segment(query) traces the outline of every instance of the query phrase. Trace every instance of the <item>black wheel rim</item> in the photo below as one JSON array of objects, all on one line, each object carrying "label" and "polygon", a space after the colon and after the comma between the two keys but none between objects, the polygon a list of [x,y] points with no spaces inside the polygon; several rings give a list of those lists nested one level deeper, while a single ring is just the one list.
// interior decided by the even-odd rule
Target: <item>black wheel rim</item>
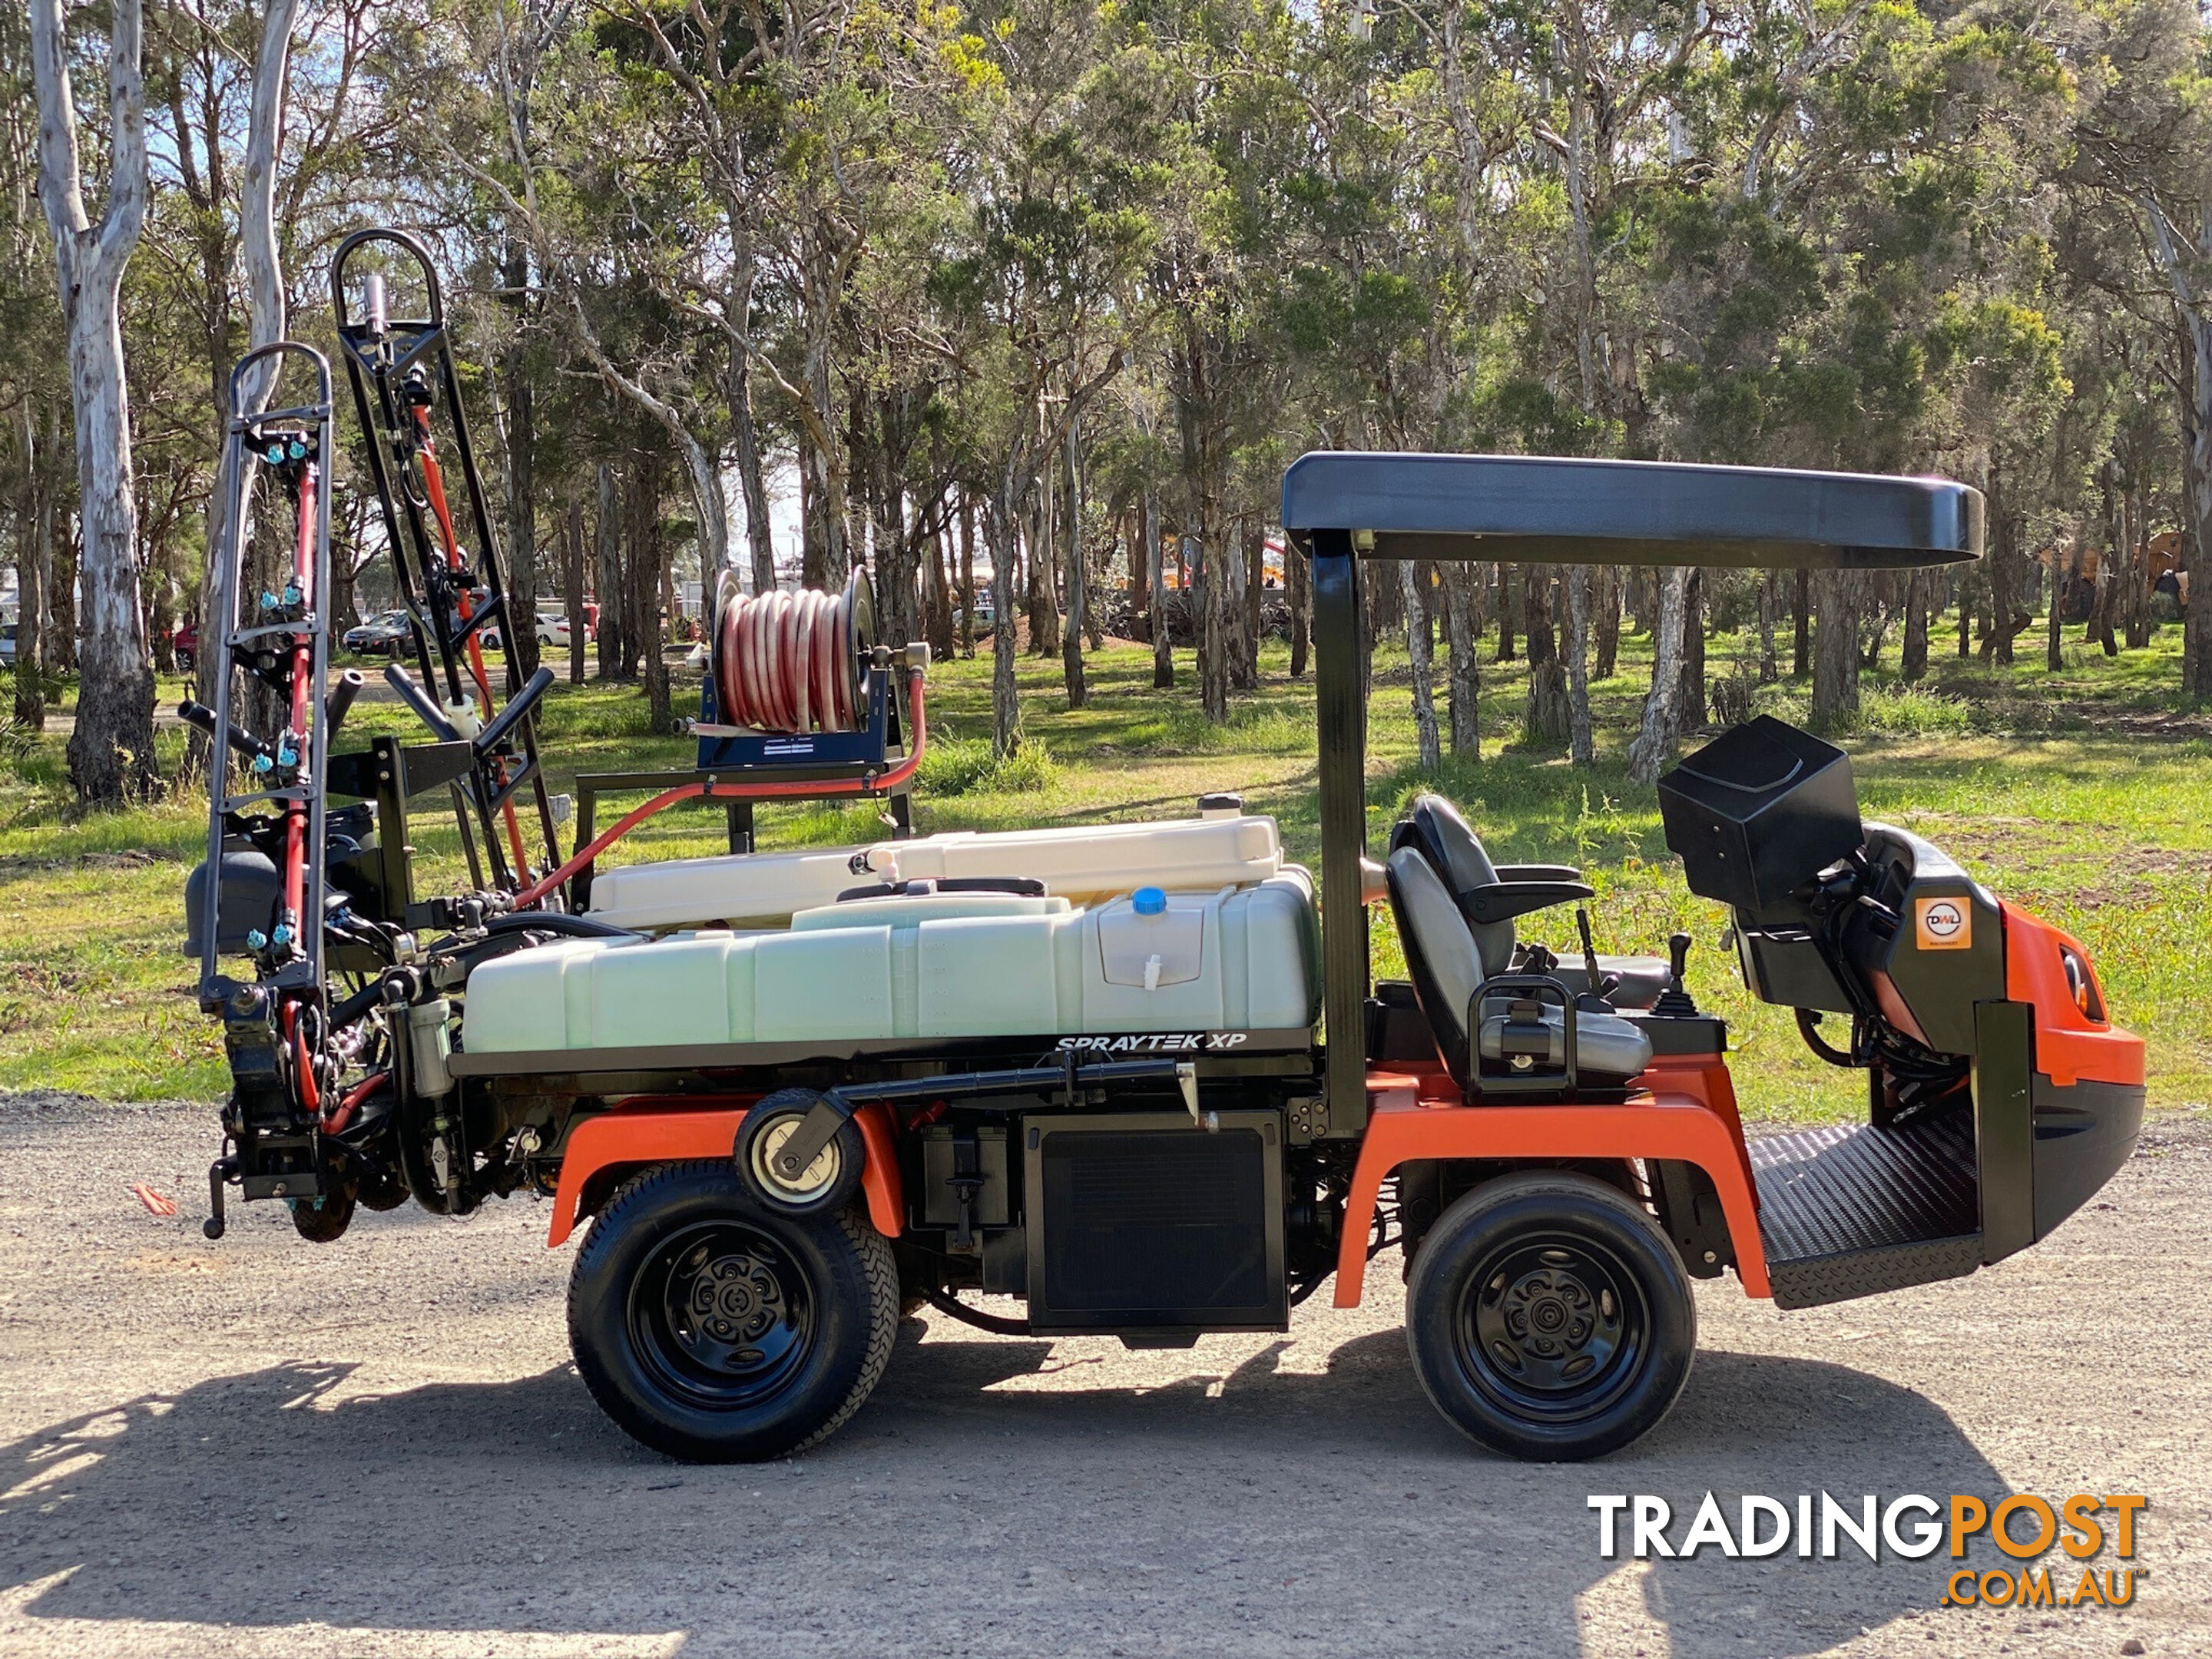
[{"label": "black wheel rim", "polygon": [[1517,1238],[1489,1252],[1463,1285],[1453,1330],[1458,1363],[1474,1387],[1496,1407],[1521,1419],[1563,1425],[1590,1419],[1612,1407],[1633,1384],[1651,1351],[1651,1314],[1643,1284],[1620,1255],[1596,1240],[1567,1231]]},{"label": "black wheel rim", "polygon": [[728,1411],[758,1405],[777,1395],[803,1370],[816,1342],[817,1304],[799,1262],[781,1243],[757,1227],[717,1221],[687,1227],[661,1245],[634,1282],[629,1310],[632,1334],[643,1366],[659,1387],[681,1401],[705,1410]]}]

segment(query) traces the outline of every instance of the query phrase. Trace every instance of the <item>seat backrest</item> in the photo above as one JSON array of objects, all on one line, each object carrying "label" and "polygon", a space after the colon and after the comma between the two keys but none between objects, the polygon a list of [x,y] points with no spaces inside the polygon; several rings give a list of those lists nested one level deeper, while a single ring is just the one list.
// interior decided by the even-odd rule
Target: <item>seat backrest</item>
[{"label": "seat backrest", "polygon": [[1468,1018],[1474,991],[1487,975],[1472,933],[1454,897],[1422,850],[1408,845],[1392,853],[1386,865],[1386,878],[1393,910],[1417,1002],[1450,1073],[1464,1090],[1470,1074]]},{"label": "seat backrest", "polygon": [[[1477,888],[1498,885],[1500,878],[1477,836],[1452,803],[1439,795],[1425,793],[1416,798],[1407,816],[1394,828],[1390,842],[1394,856],[1401,849],[1416,851],[1427,863],[1455,901]],[[1512,922],[1466,923],[1470,928],[1485,976],[1509,970],[1516,939]]]}]

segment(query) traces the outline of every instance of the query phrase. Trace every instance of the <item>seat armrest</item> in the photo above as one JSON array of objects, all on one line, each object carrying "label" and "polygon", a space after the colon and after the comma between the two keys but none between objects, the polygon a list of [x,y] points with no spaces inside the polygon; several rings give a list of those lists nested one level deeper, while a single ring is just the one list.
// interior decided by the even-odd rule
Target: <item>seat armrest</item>
[{"label": "seat armrest", "polygon": [[1572,883],[1581,883],[1583,872],[1577,867],[1547,864],[1498,865],[1496,872],[1501,882],[1508,883],[1543,881]]},{"label": "seat armrest", "polygon": [[1470,922],[1479,926],[1510,921],[1537,910],[1562,903],[1587,901],[1595,897],[1594,889],[1578,880],[1508,880],[1470,890],[1459,896],[1459,903]]}]

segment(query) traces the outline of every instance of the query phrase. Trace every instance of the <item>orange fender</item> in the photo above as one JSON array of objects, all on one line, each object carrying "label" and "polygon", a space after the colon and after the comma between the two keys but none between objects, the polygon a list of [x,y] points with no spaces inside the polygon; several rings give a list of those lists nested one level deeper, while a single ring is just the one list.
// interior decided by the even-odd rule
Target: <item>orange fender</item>
[{"label": "orange fender", "polygon": [[1652,1091],[1620,1104],[1459,1105],[1423,1103],[1409,1079],[1371,1079],[1373,1103],[1344,1217],[1334,1306],[1353,1308],[1361,1301],[1369,1240],[1381,1183],[1401,1162],[1431,1159],[1669,1159],[1697,1164],[1712,1180],[1729,1224],[1739,1279],[1753,1298],[1771,1296],[1758,1224],[1756,1193],[1724,1066],[1717,1056],[1664,1057],[1641,1080]]},{"label": "orange fender", "polygon": [[[563,1154],[548,1237],[549,1248],[558,1247],[571,1235],[588,1194],[594,1210],[616,1177],[634,1169],[665,1162],[729,1158],[738,1126],[752,1102],[733,1104],[725,1097],[714,1097],[678,1103],[664,1098],[646,1100],[586,1120],[570,1133]],[[889,1107],[878,1103],[861,1107],[854,1115],[866,1151],[860,1182],[872,1223],[879,1233],[896,1239],[903,1228],[903,1200],[893,1121]]]},{"label": "orange fender", "polygon": [[[2086,950],[2070,934],[2009,903],[2000,900],[2004,915],[2008,1000],[2032,1005],[2035,1011],[2035,1066],[2063,1088],[2084,1079],[2141,1087],[2146,1081],[2144,1039],[2106,1018],[2104,991]],[[2089,981],[2089,1007],[2081,1006],[2068,979],[2063,952],[2069,951]]]}]

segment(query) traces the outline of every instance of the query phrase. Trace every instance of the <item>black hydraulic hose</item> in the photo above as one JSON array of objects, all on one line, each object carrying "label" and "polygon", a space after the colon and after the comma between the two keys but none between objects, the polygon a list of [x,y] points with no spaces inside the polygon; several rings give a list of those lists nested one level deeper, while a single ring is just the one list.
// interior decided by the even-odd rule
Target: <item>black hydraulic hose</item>
[{"label": "black hydraulic hose", "polygon": [[641,933],[589,916],[554,912],[516,911],[504,913],[489,919],[484,925],[488,933],[496,934],[520,931],[547,932],[572,937],[625,939],[642,938]]},{"label": "black hydraulic hose", "polygon": [[1859,1063],[1850,1053],[1835,1048],[1820,1037],[1816,1030],[1819,1013],[1808,1009],[1800,1008],[1795,1011],[1797,1026],[1804,1042],[1816,1055],[1832,1066],[1845,1068],[1856,1068]]},{"label": "black hydraulic hose", "polygon": [[330,1024],[333,1031],[347,1029],[371,1011],[382,1000],[384,982],[379,978],[334,1006],[330,1013]]},{"label": "black hydraulic hose", "polygon": [[951,1317],[991,1334],[1026,1337],[1033,1333],[1027,1320],[1008,1319],[968,1308],[947,1293],[936,1291],[926,1291],[921,1294],[927,1304]]}]

